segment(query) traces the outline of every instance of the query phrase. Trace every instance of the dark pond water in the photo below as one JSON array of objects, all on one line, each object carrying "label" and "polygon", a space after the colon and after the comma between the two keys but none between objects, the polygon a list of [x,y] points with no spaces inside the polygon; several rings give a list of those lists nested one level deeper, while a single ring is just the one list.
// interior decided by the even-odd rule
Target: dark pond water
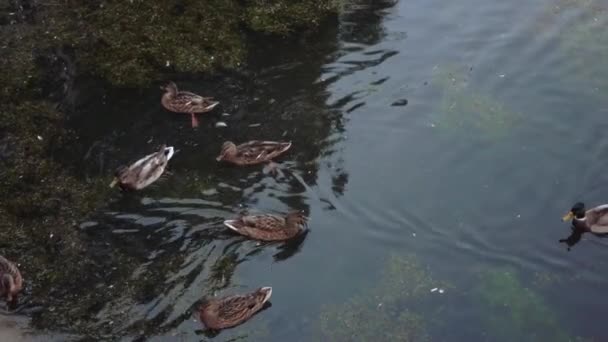
[{"label": "dark pond water", "polygon": [[[594,206],[607,200],[608,176],[604,170],[608,144],[603,128],[608,130],[608,72],[604,64],[608,57],[608,5],[602,2],[546,0],[539,1],[428,0],[353,4],[339,17],[339,27],[328,25],[311,44],[295,44],[277,50],[263,45],[249,66],[250,76],[238,80],[174,78],[182,88],[218,97],[224,106],[202,117],[199,130],[191,130],[189,116],[169,113],[161,107],[158,85],[136,90],[100,90],[88,83],[80,86],[73,123],[81,136],[82,146],[75,148],[74,163],[82,163],[83,177],[110,175],[115,166],[148,154],[163,142],[180,150],[169,164],[170,175],[140,193],[115,195],[109,204],[81,225],[85,241],[113,257],[115,271],[102,283],[86,284],[93,291],[117,291],[112,300],[92,310],[90,318],[73,317],[117,340],[184,341],[213,340],[292,341],[325,340],[422,341],[475,341],[604,340],[607,334],[600,319],[606,312],[607,240],[586,234],[570,251],[557,241],[570,235],[570,228],[559,219],[577,199]],[[202,297],[247,291],[260,286],[273,286],[272,306],[241,326],[209,338],[191,312]],[[310,218],[308,234],[287,244],[258,244],[229,233],[221,222],[244,210],[274,212],[303,209]],[[280,161],[280,174],[274,178],[261,167],[233,168],[214,161],[224,140],[242,142],[250,139],[293,140],[293,148]],[[215,128],[217,121],[227,122],[227,128]]]}]

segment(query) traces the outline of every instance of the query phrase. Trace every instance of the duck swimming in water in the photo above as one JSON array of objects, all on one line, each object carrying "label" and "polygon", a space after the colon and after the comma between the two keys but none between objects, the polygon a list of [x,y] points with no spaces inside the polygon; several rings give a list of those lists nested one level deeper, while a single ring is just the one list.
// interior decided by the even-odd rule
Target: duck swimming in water
[{"label": "duck swimming in water", "polygon": [[239,166],[260,164],[269,162],[274,158],[286,152],[291,146],[291,142],[260,141],[254,140],[236,146],[233,142],[228,141],[223,144],[220,154],[216,159],[218,161],[224,161],[232,163]]},{"label": "duck swimming in water", "polygon": [[141,190],[154,182],[162,175],[170,159],[171,159],[175,152],[173,147],[162,145],[158,151],[148,155],[132,164],[131,166],[122,166],[117,169],[114,179],[109,187],[113,187],[117,184],[124,190]]},{"label": "duck swimming in water", "polygon": [[222,298],[216,299],[205,300],[199,308],[199,317],[201,321],[207,328],[217,330],[229,328],[242,324],[249,319],[256,313],[263,308],[264,304],[270,299],[272,292],[272,287],[262,287],[251,293],[240,295],[234,295]]},{"label": "duck swimming in water", "polygon": [[585,209],[585,205],[581,202],[577,202],[571,209],[562,219],[564,222],[571,221],[573,226],[578,229],[596,234],[608,234],[608,204],[605,204],[597,206],[588,210]]},{"label": "duck swimming in water", "polygon": [[178,113],[186,113],[191,115],[192,127],[198,127],[198,120],[194,113],[204,113],[210,111],[220,103],[218,101],[214,101],[212,97],[205,97],[186,91],[179,91],[175,83],[170,81],[166,86],[160,88],[166,91],[162,96],[161,101],[162,104],[167,110]]},{"label": "duck swimming in water", "polygon": [[307,219],[301,211],[294,211],[289,213],[284,217],[269,214],[257,215],[246,215],[234,220],[228,220],[224,221],[224,225],[240,234],[256,240],[267,241],[281,241],[291,239],[300,233],[306,225]]},{"label": "duck swimming in water", "polygon": [[22,290],[23,280],[19,270],[15,264],[2,256],[0,256],[0,297],[5,297],[7,302],[10,303],[14,300],[16,295]]}]

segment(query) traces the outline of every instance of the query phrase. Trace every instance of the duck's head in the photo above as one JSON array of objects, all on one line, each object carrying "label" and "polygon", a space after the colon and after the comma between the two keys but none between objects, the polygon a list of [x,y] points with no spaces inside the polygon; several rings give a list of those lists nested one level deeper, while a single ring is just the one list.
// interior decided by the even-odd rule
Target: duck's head
[{"label": "duck's head", "polygon": [[170,81],[164,86],[159,87],[167,93],[165,94],[169,94],[173,96],[177,94],[178,90],[177,86],[174,82]]},{"label": "duck's head", "polygon": [[215,160],[220,161],[226,158],[226,157],[230,157],[236,155],[238,151],[237,152],[237,148],[235,144],[229,141],[223,143],[220,154]]},{"label": "duck's head", "polygon": [[584,203],[580,202],[576,202],[570,210],[562,219],[564,222],[569,221],[575,218],[578,219],[583,219],[585,216],[585,212],[586,212]]}]

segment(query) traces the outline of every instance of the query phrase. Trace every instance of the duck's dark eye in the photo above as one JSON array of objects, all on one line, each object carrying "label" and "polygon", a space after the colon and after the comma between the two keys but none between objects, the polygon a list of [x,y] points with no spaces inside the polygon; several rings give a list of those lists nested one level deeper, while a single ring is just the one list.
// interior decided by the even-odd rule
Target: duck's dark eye
[{"label": "duck's dark eye", "polygon": [[169,151],[167,148],[164,152],[164,155],[167,156],[169,155]]}]

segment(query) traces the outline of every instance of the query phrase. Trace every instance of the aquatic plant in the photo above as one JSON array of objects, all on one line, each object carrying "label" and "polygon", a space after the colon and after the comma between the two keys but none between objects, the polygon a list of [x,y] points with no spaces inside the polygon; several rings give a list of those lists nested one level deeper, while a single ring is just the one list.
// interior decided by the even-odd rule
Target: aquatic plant
[{"label": "aquatic plant", "polygon": [[565,28],[564,32],[559,35],[560,42],[560,46],[569,63],[574,69],[574,73],[579,80],[584,82],[601,95],[605,94],[608,89],[608,71],[599,61],[608,60],[608,33],[605,28],[608,21],[608,7],[604,7],[596,1],[588,0],[563,0],[556,6],[559,10],[554,13],[559,15],[567,9],[575,8],[582,12],[573,25],[569,25]]},{"label": "aquatic plant", "polygon": [[0,37],[6,38],[7,46],[2,48],[9,54],[1,66],[8,67],[12,63],[16,64],[16,73],[3,76],[14,85],[28,81],[34,72],[35,52],[57,47],[68,47],[75,54],[79,67],[104,78],[115,84],[136,85],[157,79],[162,72],[205,72],[225,68],[235,68],[243,62],[249,48],[247,41],[247,32],[280,35],[286,35],[297,31],[314,29],[329,16],[336,13],[338,6],[334,1],[299,0],[295,1],[275,0],[271,1],[253,0],[172,1],[154,2],[139,0],[126,1],[82,0],[73,0],[66,3],[58,1],[30,4],[30,11],[23,10],[23,6],[7,6],[7,11],[15,14],[7,25],[0,25]]},{"label": "aquatic plant", "polygon": [[377,284],[364,294],[355,296],[342,304],[326,305],[320,315],[320,340],[335,341],[424,341],[429,339],[425,324],[424,316],[411,310],[426,299],[432,293],[428,291],[438,285],[414,257],[391,256]]},{"label": "aquatic plant", "polygon": [[493,140],[506,136],[521,118],[520,114],[509,110],[501,103],[492,97],[470,87],[466,72],[454,66],[448,66],[435,69],[432,82],[441,92],[441,101],[436,118],[435,127],[449,131],[458,131]]},{"label": "aquatic plant", "polygon": [[477,286],[472,291],[480,306],[481,318],[491,341],[571,341],[570,336],[565,332],[560,324],[557,316],[537,293],[522,284],[514,271],[503,269],[484,271],[480,274],[480,279]]}]

